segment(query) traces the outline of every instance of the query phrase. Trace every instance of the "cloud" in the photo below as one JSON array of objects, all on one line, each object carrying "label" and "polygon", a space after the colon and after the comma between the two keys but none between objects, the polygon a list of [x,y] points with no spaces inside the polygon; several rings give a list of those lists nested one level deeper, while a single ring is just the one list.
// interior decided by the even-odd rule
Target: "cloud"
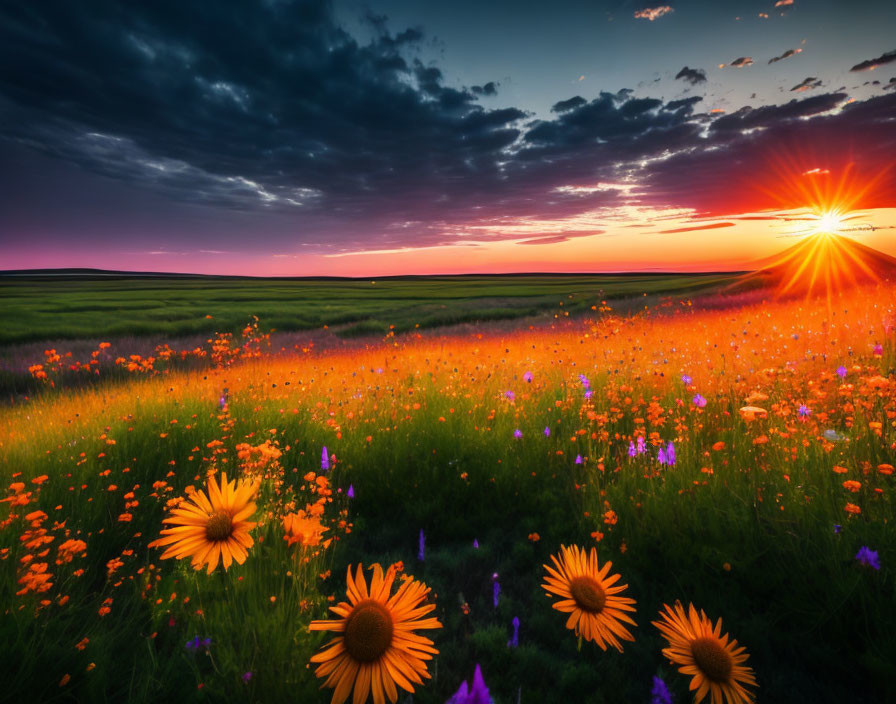
[{"label": "cloud", "polygon": [[667,102],[662,109],[666,111],[679,111],[685,114],[690,115],[693,111],[695,105],[704,99],[700,96],[691,96],[691,97],[674,100]]},{"label": "cloud", "polygon": [[750,57],[739,57],[733,61],[728,65],[731,67],[740,68],[749,66],[753,64],[753,59]]},{"label": "cloud", "polygon": [[848,99],[848,95],[844,93],[834,93],[815,96],[802,100],[794,99],[787,103],[782,105],[765,106],[754,109],[748,106],[740,109],[733,113],[719,117],[710,124],[710,130],[719,132],[734,130],[741,131],[774,125],[782,122],[811,116],[830,111],[842,104]]},{"label": "cloud", "polygon": [[791,6],[794,4],[794,0],[777,0],[777,1],[774,6],[774,7],[778,7]]},{"label": "cloud", "polygon": [[[48,185],[32,184],[32,201],[10,196],[0,216],[0,231],[12,231],[10,209],[21,224],[41,214],[35,203],[65,204],[54,217],[69,211],[88,222],[80,202],[89,182],[95,189],[90,207],[102,214],[105,242],[155,238],[141,249],[181,252],[186,237],[197,250],[243,251],[261,244],[263,232],[276,232],[276,252],[326,253],[435,246],[471,241],[532,240],[594,232],[621,206],[693,207],[727,216],[732,203],[749,202],[739,184],[764,182],[758,159],[801,130],[829,148],[856,142],[860,157],[875,163],[896,152],[891,116],[896,113],[896,92],[844,107],[848,95],[835,93],[724,114],[697,111],[699,95],[668,101],[623,90],[576,95],[555,103],[545,120],[514,106],[489,109],[478,101],[499,88],[495,81],[459,89],[436,63],[424,63],[416,52],[424,33],[418,29],[392,32],[383,17],[368,18],[372,38],[361,43],[338,24],[325,0],[252,4],[221,0],[217,14],[171,0],[142,4],[100,4],[89,15],[65,0],[47,0],[18,15],[0,4],[0,112],[5,122],[0,144],[0,181],[17,184],[25,177],[7,155],[30,155]],[[122,222],[137,206],[140,224],[122,235]],[[531,222],[528,235],[506,226],[519,221]],[[880,146],[871,158],[861,146],[874,140]],[[555,230],[538,224],[545,220],[564,224]]]},{"label": "cloud", "polygon": [[728,222],[721,222],[717,223],[714,223],[703,225],[670,229],[658,231],[658,234],[669,234],[689,232],[725,228],[734,226],[736,223]]},{"label": "cloud", "polygon": [[896,61],[896,50],[884,54],[874,59],[866,60],[855,65],[849,70],[852,72],[857,72],[869,70],[874,70],[880,66],[888,64]]},{"label": "cloud", "polygon": [[488,110],[476,101],[497,91],[495,81],[467,90],[446,85],[441,68],[412,59],[414,47],[424,36],[417,28],[390,34],[382,17],[367,18],[374,31],[368,43],[359,42],[336,22],[328,1],[252,3],[226,1],[212,17],[198,5],[183,6],[173,1],[123,7],[102,2],[88,16],[64,1],[42,3],[25,15],[0,6],[0,109],[12,127],[3,130],[5,139],[98,173],[193,204],[244,211],[294,213],[309,225],[307,237],[333,230],[336,222],[365,221],[382,233],[394,222],[453,215],[499,194],[505,202],[513,199],[499,171],[507,148],[519,138],[524,111],[514,108]]},{"label": "cloud", "polygon": [[651,8],[645,8],[634,12],[634,18],[646,19],[650,21],[653,21],[667,14],[674,12],[674,9],[670,6],[664,5]]},{"label": "cloud", "polygon": [[576,109],[588,103],[582,96],[575,96],[569,99],[557,102],[551,107],[551,111],[556,113],[565,112],[569,110]]},{"label": "cloud", "polygon": [[823,82],[819,79],[814,77],[808,77],[789,90],[792,92],[804,92],[821,86]]},{"label": "cloud", "polygon": [[476,95],[493,96],[497,95],[497,88],[499,84],[493,81],[490,81],[481,86],[476,85],[472,86],[470,90]]},{"label": "cloud", "polygon": [[587,231],[572,231],[555,234],[538,236],[515,242],[521,245],[535,245],[554,244],[570,240],[575,238],[586,237],[604,234],[605,230],[591,230]]},{"label": "cloud", "polygon": [[675,79],[682,79],[694,85],[707,81],[707,77],[705,71],[701,69],[692,69],[685,65],[678,73],[675,77]]},{"label": "cloud", "polygon": [[779,56],[774,57],[769,60],[767,64],[771,64],[791,57],[802,52],[802,48],[798,48],[796,49],[789,49],[784,52]]},{"label": "cloud", "polygon": [[714,119],[705,139],[696,148],[679,150],[668,158],[650,164],[639,177],[641,202],[656,207],[688,207],[708,216],[727,217],[741,213],[753,213],[772,208],[803,207],[805,195],[786,193],[783,189],[790,179],[800,179],[802,171],[816,166],[839,174],[851,164],[854,171],[870,181],[877,177],[874,187],[867,189],[856,208],[890,207],[896,198],[896,172],[891,168],[892,154],[896,152],[896,132],[891,117],[896,113],[896,93],[889,92],[867,100],[845,103],[846,94],[821,95],[780,105],[740,111]]}]

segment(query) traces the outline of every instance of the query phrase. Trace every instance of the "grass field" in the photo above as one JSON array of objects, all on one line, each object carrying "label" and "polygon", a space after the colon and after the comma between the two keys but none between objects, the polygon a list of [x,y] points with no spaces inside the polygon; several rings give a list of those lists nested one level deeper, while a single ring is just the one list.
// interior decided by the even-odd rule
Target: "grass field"
[{"label": "grass field", "polygon": [[[621,315],[586,296],[588,283],[562,280],[562,295],[579,295],[590,316],[562,326],[468,335],[390,338],[364,348],[226,361],[210,368],[135,371],[90,388],[50,388],[0,408],[0,461],[9,490],[0,510],[0,656],[7,672],[1,697],[9,701],[330,702],[308,660],[331,636],[307,628],[345,597],[347,566],[401,563],[402,572],[426,583],[441,628],[423,631],[438,651],[412,701],[444,703],[480,662],[495,704],[558,702],[650,702],[654,676],[662,678],[680,703],[690,701],[689,680],[660,652],[667,644],[653,624],[664,604],[693,603],[747,649],[762,702],[884,702],[896,699],[892,665],[896,660],[896,477],[896,291],[891,287],[853,292],[827,305],[800,300],[707,311],[685,305]],[[222,472],[261,481],[246,562],[205,574],[151,546],[176,500]],[[545,568],[563,545],[594,546],[635,601],[633,636],[620,651],[577,639],[543,588]],[[184,324],[200,315],[262,315],[248,292],[244,308],[187,287],[156,307],[184,302]],[[288,545],[284,515],[321,506],[322,539],[308,531]],[[38,316],[78,299],[35,287],[32,312],[19,288],[21,316]],[[71,325],[81,335],[98,313],[93,307]],[[532,295],[557,301],[559,291],[542,282]],[[431,294],[469,302],[451,285]],[[285,318],[291,284],[275,282],[282,292]]]},{"label": "grass field", "polygon": [[731,279],[731,275],[709,274],[688,275],[636,274],[628,275],[572,275],[411,277],[374,280],[332,279],[267,279],[173,276],[117,276],[9,275],[0,277],[0,295],[5,323],[0,329],[0,345],[31,341],[143,335],[162,335],[170,338],[200,333],[237,332],[252,315],[258,316],[266,327],[284,331],[307,330],[328,326],[338,328],[338,335],[355,336],[386,333],[392,325],[397,332],[477,321],[512,319],[565,309],[572,312],[587,310],[598,299],[664,293],[685,295],[712,287]]}]

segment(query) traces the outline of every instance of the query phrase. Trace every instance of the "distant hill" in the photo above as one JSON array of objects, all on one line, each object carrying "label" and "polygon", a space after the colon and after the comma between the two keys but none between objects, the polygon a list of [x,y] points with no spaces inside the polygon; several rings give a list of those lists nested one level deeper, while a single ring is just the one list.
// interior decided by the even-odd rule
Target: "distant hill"
[{"label": "distant hill", "polygon": [[162,278],[191,278],[202,277],[206,275],[196,274],[168,273],[160,272],[142,272],[109,270],[90,268],[48,268],[44,269],[0,270],[0,277],[19,278],[53,277],[62,278],[116,278],[139,277]]},{"label": "distant hill", "polygon": [[760,261],[756,270],[743,276],[733,285],[732,289],[771,288],[779,295],[801,294],[810,295],[843,290],[863,285],[888,281],[896,281],[896,258],[844,236],[826,233],[805,238],[776,256]]},{"label": "distant hill", "polygon": [[739,271],[702,271],[684,272],[658,268],[633,271],[579,272],[532,272],[443,274],[370,276],[358,277],[330,276],[261,276],[214,274],[126,271],[85,268],[47,268],[42,269],[0,270],[0,279],[66,279],[101,280],[134,278],[157,279],[259,280],[284,281],[371,281],[455,280],[490,278],[509,279],[529,277],[571,279],[579,277],[631,277],[692,277],[696,278],[737,275]]}]

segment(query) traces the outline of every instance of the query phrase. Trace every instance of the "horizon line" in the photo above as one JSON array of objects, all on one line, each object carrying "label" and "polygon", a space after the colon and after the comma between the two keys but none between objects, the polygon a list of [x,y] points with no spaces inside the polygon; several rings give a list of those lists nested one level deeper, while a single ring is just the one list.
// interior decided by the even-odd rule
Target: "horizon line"
[{"label": "horizon line", "polygon": [[31,276],[118,276],[208,278],[243,279],[315,280],[327,279],[362,281],[419,278],[453,278],[489,276],[494,277],[551,276],[568,277],[585,276],[632,275],[678,275],[701,276],[749,273],[749,269],[690,271],[654,268],[619,270],[564,272],[548,271],[480,272],[418,274],[390,274],[365,276],[313,275],[281,275],[267,276],[247,274],[210,274],[186,272],[105,269],[86,267],[56,267],[0,270],[0,278],[15,278]]}]

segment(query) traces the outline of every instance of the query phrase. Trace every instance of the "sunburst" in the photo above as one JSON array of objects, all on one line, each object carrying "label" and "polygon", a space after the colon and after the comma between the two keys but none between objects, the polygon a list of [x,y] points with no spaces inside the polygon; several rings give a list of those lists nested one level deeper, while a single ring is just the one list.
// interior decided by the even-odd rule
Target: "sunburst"
[{"label": "sunburst", "polygon": [[874,229],[864,222],[868,214],[862,209],[875,202],[884,172],[868,178],[859,175],[853,163],[838,166],[805,168],[816,161],[806,155],[778,154],[771,165],[776,188],[762,187],[764,191],[780,204],[788,214],[785,220],[791,224],[791,230],[783,237],[800,238],[801,242],[766,263],[761,271],[775,279],[777,296],[804,292],[807,296],[826,295],[830,299],[835,294],[864,282],[880,281],[873,260],[867,249],[854,242],[852,235]]},{"label": "sunburst", "polygon": [[818,214],[812,234],[839,234],[844,227],[846,216],[837,209],[831,209]]}]

